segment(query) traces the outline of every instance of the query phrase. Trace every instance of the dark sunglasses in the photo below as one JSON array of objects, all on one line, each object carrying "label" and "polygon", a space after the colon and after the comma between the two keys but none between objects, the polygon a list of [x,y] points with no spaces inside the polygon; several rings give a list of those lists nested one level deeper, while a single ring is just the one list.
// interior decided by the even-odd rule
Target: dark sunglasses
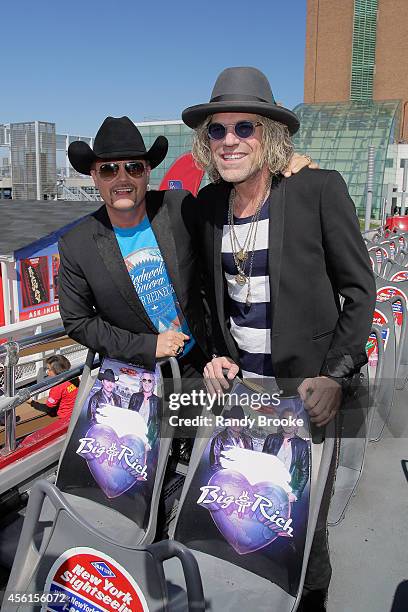
[{"label": "dark sunglasses", "polygon": [[116,162],[110,162],[102,164],[97,170],[98,173],[101,179],[108,181],[112,180],[114,178],[118,175],[120,167],[123,165],[127,174],[133,178],[139,178],[145,173],[146,167],[141,161],[131,161],[129,162],[124,162],[120,163]]},{"label": "dark sunglasses", "polygon": [[232,126],[235,134],[238,138],[245,139],[251,137],[254,133],[256,127],[262,125],[259,121],[255,123],[247,120],[242,120],[234,124],[230,124],[214,123],[209,124],[207,131],[209,138],[213,140],[220,140],[224,139],[227,133],[227,128]]},{"label": "dark sunglasses", "polygon": [[146,382],[151,383],[152,381],[152,379],[148,379],[144,378],[143,377],[142,382]]}]

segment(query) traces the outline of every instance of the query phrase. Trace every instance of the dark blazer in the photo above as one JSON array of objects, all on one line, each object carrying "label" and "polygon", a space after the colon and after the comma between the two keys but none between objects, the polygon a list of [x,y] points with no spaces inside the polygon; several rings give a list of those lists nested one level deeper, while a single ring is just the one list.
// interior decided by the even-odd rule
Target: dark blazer
[{"label": "dark blazer", "polygon": [[[152,394],[149,399],[149,416],[147,424],[147,436],[150,444],[152,447],[157,436],[159,431],[159,422],[160,418],[159,414],[160,406],[160,398],[154,394]],[[128,409],[139,412],[144,400],[144,392],[137,392],[132,395],[129,402]]]},{"label": "dark blazer", "polygon": [[[309,478],[309,451],[307,441],[296,435],[291,438],[291,449],[292,453],[291,464],[289,470],[291,477],[291,483],[292,490],[298,501],[300,498]],[[283,442],[283,434],[269,434],[265,440],[262,452],[277,456]]]},{"label": "dark blazer", "polygon": [[[103,402],[103,397],[102,388],[92,395],[89,401],[87,413],[88,419],[94,421],[95,419],[95,413],[98,408],[100,402],[104,403]],[[122,407],[121,397],[113,391],[112,395],[113,405],[118,407]]]},{"label": "dark blazer", "polygon": [[[158,420],[160,398],[154,394],[152,394],[149,399],[149,417],[147,425],[149,426],[152,420]],[[137,392],[132,395],[129,402],[128,409],[139,412],[142,405],[144,401],[144,392]]]},{"label": "dark blazer", "polygon": [[[226,448],[235,447],[233,435],[227,427],[215,436],[212,441],[211,444],[209,456],[210,466],[213,468],[220,468],[220,458],[221,452]],[[252,438],[247,433],[240,431],[239,437],[245,449],[253,450]]]},{"label": "dark blazer", "polygon": [[[269,226],[269,268],[271,303],[271,347],[273,369],[283,388],[292,393],[303,378],[327,374],[336,377],[350,376],[366,362],[365,346],[371,326],[375,300],[375,284],[366,247],[362,238],[354,206],[341,175],[337,171],[304,169],[288,179],[282,178],[274,180],[271,191]],[[229,355],[239,365],[238,351],[230,331],[227,287],[222,273],[221,250],[223,225],[226,221],[228,202],[231,185],[223,182],[202,188],[198,195],[197,204],[198,222],[201,228],[201,250],[205,271],[207,293],[213,315],[213,352]],[[339,293],[344,297],[344,307],[340,308]]]},{"label": "dark blazer", "polygon": [[[137,295],[128,272],[105,207],[103,205],[99,210],[84,219],[60,239],[59,246],[61,260],[59,276],[59,295],[61,316],[68,336],[102,355],[133,363],[153,371],[155,364],[155,356],[158,332],[151,321]],[[181,308],[192,334],[204,353],[206,353],[206,335],[199,276],[196,267],[197,256],[194,250],[191,237],[194,212],[194,198],[187,191],[175,190],[171,191],[151,191],[146,193],[146,211]]]}]

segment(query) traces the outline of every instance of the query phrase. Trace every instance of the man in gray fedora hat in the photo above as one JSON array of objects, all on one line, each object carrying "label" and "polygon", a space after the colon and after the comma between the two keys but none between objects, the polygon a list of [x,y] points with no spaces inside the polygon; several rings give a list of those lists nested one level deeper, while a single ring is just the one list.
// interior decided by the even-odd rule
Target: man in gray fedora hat
[{"label": "man in gray fedora hat", "polygon": [[[322,427],[334,419],[354,376],[366,362],[365,345],[370,329],[375,300],[375,286],[367,252],[361,235],[355,210],[342,177],[336,171],[304,169],[288,180],[282,174],[293,152],[292,136],[299,128],[299,120],[293,112],[276,104],[267,77],[254,67],[235,67],[224,70],[217,79],[209,102],[189,107],[182,114],[183,121],[196,132],[192,151],[197,163],[208,172],[213,182],[199,192],[197,200],[197,234],[212,317],[213,357],[203,371],[210,387],[222,390],[240,370],[242,377],[277,386],[290,394],[299,393],[315,426]],[[335,468],[335,458],[320,511],[309,561],[302,604],[303,610],[324,611],[331,571],[327,540],[327,515]],[[340,306],[339,295],[344,297],[344,305]]]}]

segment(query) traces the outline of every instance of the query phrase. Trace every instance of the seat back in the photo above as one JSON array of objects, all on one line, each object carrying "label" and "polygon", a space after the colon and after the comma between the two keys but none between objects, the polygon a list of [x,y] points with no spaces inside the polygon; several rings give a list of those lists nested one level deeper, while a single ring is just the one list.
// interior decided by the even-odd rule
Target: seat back
[{"label": "seat back", "polygon": [[386,249],[382,247],[383,246],[379,244],[368,249],[369,256],[372,264],[373,270],[376,274],[380,274],[381,269],[382,267],[383,261],[390,257]]},{"label": "seat back", "polygon": [[[282,604],[283,598],[300,598],[314,531],[334,446],[333,428],[321,444],[312,444],[307,416],[300,398],[280,398],[277,394],[270,406],[259,409],[259,397],[242,381],[237,380],[230,391],[230,401],[226,403],[220,416],[216,418],[207,412],[208,423],[198,431],[174,527],[171,535],[192,549],[205,553],[211,564],[223,561],[267,579],[280,587],[266,596],[273,598],[279,592],[279,600],[268,600],[270,609]],[[283,429],[277,424],[291,413],[303,422],[291,444],[292,455],[290,463],[285,462],[283,447]],[[235,418],[241,413],[241,424],[248,424],[247,428],[241,426],[234,434],[230,420]]]},{"label": "seat back", "polygon": [[396,388],[401,389],[405,387],[408,377],[408,343],[406,337],[406,314],[408,302],[408,280],[402,280],[398,282],[385,281],[384,279],[376,278],[377,294],[377,301],[382,302],[387,300],[391,300],[395,324],[395,332],[398,345],[396,379]]},{"label": "seat back", "polygon": [[389,246],[391,257],[393,260],[397,256],[400,250],[401,246],[397,235],[393,234],[392,236],[388,237],[389,238],[385,241],[383,243]]},{"label": "seat back", "polygon": [[381,240],[380,245],[384,252],[385,251],[387,255],[390,259],[394,259],[394,257],[396,246],[396,241],[392,239],[387,239],[382,241]]},{"label": "seat back", "polygon": [[[92,375],[90,363],[81,384],[67,441],[59,467],[56,484],[79,515],[85,517],[91,513],[113,539],[134,545],[152,542],[155,536],[159,498],[169,454],[172,433],[170,429],[163,433],[162,405],[163,385],[160,366],[153,372],[105,357],[98,375]],[[172,359],[171,363],[175,379],[179,381],[180,377],[176,360]],[[146,402],[144,397],[143,384],[150,385],[147,390],[152,393]]]},{"label": "seat back", "polygon": [[340,426],[340,438],[336,478],[328,514],[328,524],[332,526],[341,522],[356,490],[363,471],[366,448],[368,440],[368,418],[370,397],[368,369],[366,365],[361,372],[361,384],[353,397],[348,399],[339,414]]},{"label": "seat back", "polygon": [[394,394],[394,379],[384,377],[384,355],[385,351],[390,363],[395,362],[395,338],[393,314],[390,302],[378,303],[374,313],[372,330],[367,343],[368,364],[361,371],[361,385],[353,397],[347,399],[344,408],[341,412],[341,433],[339,454],[335,485],[329,511],[328,519],[329,525],[337,525],[344,517],[348,506],[356,490],[363,471],[366,449],[370,434],[373,428],[378,431],[380,418],[377,414],[379,410],[382,415],[389,414],[392,405]]},{"label": "seat back", "polygon": [[383,264],[380,276],[392,282],[398,282],[408,280],[408,268],[399,264],[393,260],[388,259],[383,262]]},{"label": "seat back", "polygon": [[[2,612],[24,611],[33,612],[39,608],[38,598],[36,603],[35,594],[43,593],[43,599],[39,600],[43,610],[100,610],[113,609],[125,612],[156,612],[168,610],[167,591],[162,561],[176,556],[180,559],[187,587],[188,610],[205,610],[201,580],[197,564],[192,554],[177,542],[163,542],[142,548],[120,545],[94,528],[94,516],[89,515],[86,520],[78,515],[58,489],[46,481],[37,481],[32,490],[19,544],[3,602]],[[50,535],[38,543],[35,538],[36,527],[42,519],[45,504],[52,508],[53,525]],[[24,593],[25,597],[20,603],[11,595],[17,592]]]},{"label": "seat back", "polygon": [[[373,332],[370,336],[368,346],[368,363],[371,379],[375,379],[375,384],[371,386],[371,411],[368,425],[369,437],[371,441],[380,439],[391,412],[395,394],[395,375],[397,364],[397,344],[393,311],[391,302],[377,302],[375,313],[375,323]],[[379,368],[377,362],[381,362]]]}]

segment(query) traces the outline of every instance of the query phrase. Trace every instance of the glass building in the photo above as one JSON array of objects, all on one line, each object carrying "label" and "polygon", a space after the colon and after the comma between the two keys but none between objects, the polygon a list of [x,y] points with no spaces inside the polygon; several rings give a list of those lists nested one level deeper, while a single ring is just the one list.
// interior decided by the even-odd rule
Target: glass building
[{"label": "glass building", "polygon": [[57,192],[56,177],[56,144],[55,123],[35,121],[34,122],[10,123],[10,149],[13,199],[34,200],[50,199],[54,198]]},{"label": "glass building", "polygon": [[381,207],[381,199],[384,194],[384,172],[387,159],[394,149],[388,145],[395,141],[395,130],[398,130],[400,101],[366,101],[362,102],[346,102],[319,104],[300,104],[293,110],[299,117],[301,128],[294,138],[295,151],[308,153],[322,168],[335,169],[341,173],[347,184],[351,196],[356,206],[359,216],[364,216],[366,194],[369,146],[374,146],[375,157],[373,199],[372,218],[379,218]]},{"label": "glass building", "polygon": [[161,135],[165,136],[169,142],[169,149],[166,157],[162,163],[155,169],[151,172],[150,179],[151,187],[158,188],[165,174],[175,161],[184,153],[191,151],[193,131],[189,128],[180,120],[172,121],[160,121],[136,123],[136,125],[140,131],[144,140],[146,148],[149,149],[157,137]]}]

